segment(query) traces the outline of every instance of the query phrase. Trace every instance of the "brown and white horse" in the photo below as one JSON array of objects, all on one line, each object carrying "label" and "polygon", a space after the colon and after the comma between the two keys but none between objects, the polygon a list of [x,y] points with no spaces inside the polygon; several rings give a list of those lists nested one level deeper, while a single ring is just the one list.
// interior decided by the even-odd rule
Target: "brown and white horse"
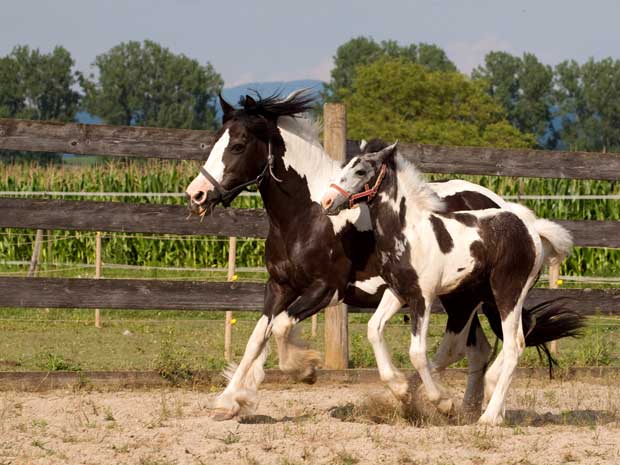
[{"label": "brown and white horse", "polygon": [[[335,216],[326,216],[320,205],[320,197],[326,182],[339,172],[340,166],[331,160],[320,144],[316,127],[304,119],[295,117],[311,108],[313,102],[304,92],[297,92],[284,99],[273,97],[258,99],[246,96],[237,110],[222,99],[223,124],[216,136],[216,142],[200,173],[186,189],[191,207],[198,214],[207,215],[217,203],[227,206],[248,184],[257,184],[269,219],[269,231],[266,243],[266,262],[269,278],[266,286],[264,310],[251,336],[239,365],[229,370],[229,384],[216,401],[217,419],[230,418],[251,410],[264,375],[263,369],[269,336],[275,335],[281,369],[306,382],[315,382],[319,356],[295,340],[292,331],[294,325],[329,305],[340,301],[362,307],[379,307],[369,322],[368,337],[373,345],[382,377],[397,395],[401,395],[404,378],[392,365],[383,337],[383,330],[387,321],[401,306],[391,291],[384,294],[387,286],[378,273],[379,263],[367,207],[344,211]],[[440,370],[467,354],[470,374],[464,403],[474,410],[479,409],[482,398],[482,378],[488,359],[490,348],[474,310],[481,299],[465,288],[440,298],[448,314],[446,334],[434,362],[434,369]],[[525,342],[535,345],[571,334],[581,323],[577,316],[557,306],[524,311],[524,324],[533,327]],[[491,191],[463,181],[430,184],[449,206],[459,210],[494,207],[506,203]],[[501,337],[499,314],[493,304],[483,308],[497,334]]]},{"label": "brown and white horse", "polygon": [[[573,247],[570,233],[558,224],[537,217],[525,207],[509,204],[502,207],[461,212],[448,211],[445,203],[422,178],[412,164],[399,155],[395,144],[380,151],[355,157],[343,168],[336,183],[327,188],[321,202],[327,214],[337,214],[344,208],[354,207],[355,200],[367,201],[376,241],[376,252],[380,257],[379,273],[394,294],[395,306],[408,305],[412,314],[412,336],[410,355],[412,363],[420,375],[429,398],[443,411],[450,409],[452,401],[434,380],[426,351],[426,342],[431,306],[436,297],[466,289],[475,293],[479,301],[496,306],[501,317],[503,344],[501,352],[485,375],[485,396],[489,402],[478,422],[495,426],[503,421],[505,398],[518,359],[525,347],[525,334],[522,318],[523,304],[528,291],[534,284],[545,261],[561,261]],[[471,318],[470,312],[466,308],[464,317]]]}]

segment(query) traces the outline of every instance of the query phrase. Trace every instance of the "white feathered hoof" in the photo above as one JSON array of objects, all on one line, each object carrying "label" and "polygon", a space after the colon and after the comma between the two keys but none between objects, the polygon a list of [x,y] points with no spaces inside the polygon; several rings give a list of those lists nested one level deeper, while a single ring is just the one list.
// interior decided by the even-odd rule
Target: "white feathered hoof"
[{"label": "white feathered hoof", "polygon": [[236,417],[251,414],[253,413],[256,405],[256,393],[245,389],[232,393],[224,393],[217,397],[214,405],[212,418],[216,421],[223,421],[230,420]]},{"label": "white feathered hoof", "polygon": [[482,425],[493,426],[499,426],[503,423],[504,419],[502,414],[494,416],[489,414],[486,412],[478,419],[478,424]]},{"label": "white feathered hoof", "polygon": [[451,398],[447,397],[446,398],[442,398],[435,404],[439,412],[447,416],[450,416],[454,415],[456,411],[454,402]]}]

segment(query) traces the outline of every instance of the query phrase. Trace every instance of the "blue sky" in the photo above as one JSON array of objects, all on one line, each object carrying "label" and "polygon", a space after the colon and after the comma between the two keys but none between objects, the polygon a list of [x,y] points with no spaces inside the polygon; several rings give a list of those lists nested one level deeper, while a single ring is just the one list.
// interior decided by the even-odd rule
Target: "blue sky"
[{"label": "blue sky", "polygon": [[518,54],[527,51],[534,53],[543,61],[552,65],[570,57],[582,62],[590,57],[620,57],[620,0],[426,0],[375,0],[339,1],[314,0],[310,2],[271,0],[249,1],[147,0],[20,0],[3,2],[0,12],[0,56],[8,53],[15,44],[25,44],[48,51],[55,45],[63,45],[72,53],[80,70],[91,71],[90,65],[96,55],[123,41],[151,39],[202,62],[210,61],[224,78],[227,87],[251,81],[288,80],[305,78],[328,79],[335,49],[350,38],[361,35],[371,36],[378,40],[393,39],[402,43],[427,42],[439,44],[462,71],[469,73],[490,50],[503,50]]}]

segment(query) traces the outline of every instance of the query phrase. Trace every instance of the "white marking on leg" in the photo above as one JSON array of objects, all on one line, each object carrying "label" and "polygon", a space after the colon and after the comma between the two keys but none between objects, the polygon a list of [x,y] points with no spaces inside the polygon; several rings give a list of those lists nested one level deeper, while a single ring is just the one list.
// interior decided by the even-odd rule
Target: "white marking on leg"
[{"label": "white marking on leg", "polygon": [[430,367],[427,355],[426,341],[430,319],[430,311],[433,298],[425,298],[425,302],[429,302],[426,306],[422,319],[418,321],[417,334],[412,333],[410,352],[410,358],[413,365],[419,373],[429,400],[436,405],[439,410],[444,413],[449,413],[453,407],[452,400],[443,393],[439,386],[433,378]]},{"label": "white marking on leg", "polygon": [[402,301],[388,288],[384,293],[380,303],[368,323],[368,339],[372,346],[381,380],[387,383],[394,395],[402,399],[406,397],[408,389],[408,384],[403,374],[393,366],[388,348],[383,337],[383,332],[388,321],[403,305]]},{"label": "white marking on leg", "polygon": [[267,355],[267,341],[271,332],[271,327],[268,316],[263,315],[258,321],[248,341],[242,360],[230,375],[227,387],[218,397],[215,402],[215,409],[221,411],[225,416],[230,417],[250,411],[255,404],[256,393],[258,386],[264,379],[263,365]]},{"label": "white marking on leg", "polygon": [[384,280],[379,276],[374,276],[363,281],[354,281],[353,286],[369,294],[375,294],[382,285],[386,284]]},{"label": "white marking on leg", "polygon": [[439,347],[431,363],[431,371],[436,372],[441,371],[451,364],[463,358],[466,351],[466,343],[474,313],[472,312],[464,328],[458,333],[446,330]]}]

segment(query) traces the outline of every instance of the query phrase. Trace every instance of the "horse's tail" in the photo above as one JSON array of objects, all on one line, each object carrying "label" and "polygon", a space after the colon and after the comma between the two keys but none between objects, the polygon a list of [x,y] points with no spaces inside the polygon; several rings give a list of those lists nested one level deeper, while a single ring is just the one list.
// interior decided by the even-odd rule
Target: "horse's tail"
[{"label": "horse's tail", "polygon": [[[548,358],[550,373],[552,377],[552,366],[557,364],[547,347],[547,343],[566,337],[579,337],[586,322],[586,317],[566,306],[567,298],[559,298],[542,302],[529,308],[523,307],[522,312],[522,321],[526,347],[536,347],[540,355],[545,354]],[[499,312],[487,304],[483,304],[482,309],[490,323],[491,328],[498,338],[503,340],[503,336]]]},{"label": "horse's tail", "polygon": [[561,263],[564,258],[568,256],[573,245],[573,240],[570,232],[565,228],[554,222],[544,219],[536,219],[533,226],[541,237],[544,251],[545,261],[552,265]]},{"label": "horse's tail", "polygon": [[528,208],[520,204],[509,202],[508,205],[511,210],[525,221],[533,226],[541,238],[543,247],[545,263],[552,265],[559,264],[567,256],[568,256],[573,245],[573,240],[571,234],[567,229],[556,223],[547,219],[537,218],[533,212]]}]

